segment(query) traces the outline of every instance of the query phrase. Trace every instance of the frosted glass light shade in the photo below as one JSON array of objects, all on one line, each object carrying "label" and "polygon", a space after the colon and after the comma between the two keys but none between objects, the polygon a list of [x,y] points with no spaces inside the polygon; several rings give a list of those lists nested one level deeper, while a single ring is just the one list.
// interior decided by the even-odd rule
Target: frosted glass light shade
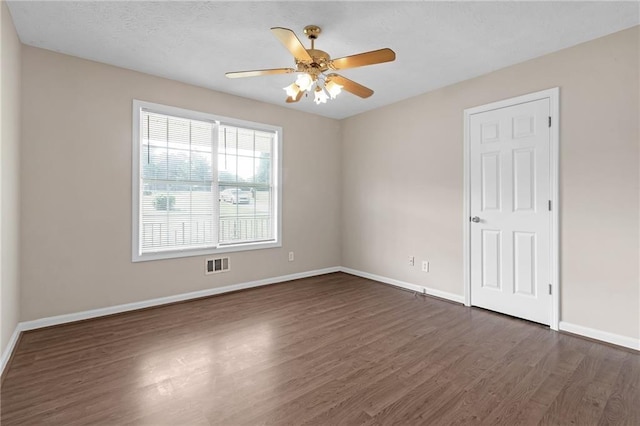
[{"label": "frosted glass light shade", "polygon": [[296,97],[300,91],[300,87],[295,83],[293,83],[283,89],[286,91],[287,96],[288,96],[292,98],[296,98]]},{"label": "frosted glass light shade", "polygon": [[314,81],[310,75],[305,73],[306,74],[300,74],[297,78],[295,84],[303,91],[309,90],[312,86]]},{"label": "frosted glass light shade", "polygon": [[315,96],[314,100],[315,104],[326,103],[328,97],[324,90],[323,90],[319,87],[318,87],[315,92]]},{"label": "frosted glass light shade", "polygon": [[335,99],[340,92],[341,94],[341,90],[343,86],[332,81],[328,81],[325,86],[325,87],[329,94],[331,98],[331,99]]}]

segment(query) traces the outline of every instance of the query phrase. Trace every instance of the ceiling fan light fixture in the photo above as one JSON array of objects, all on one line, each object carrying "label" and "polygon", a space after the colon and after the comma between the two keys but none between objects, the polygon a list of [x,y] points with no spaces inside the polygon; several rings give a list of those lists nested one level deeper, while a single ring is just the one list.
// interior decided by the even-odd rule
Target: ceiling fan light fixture
[{"label": "ceiling fan light fixture", "polygon": [[331,98],[332,99],[336,99],[337,95],[341,93],[341,90],[343,86],[331,80],[327,80],[325,86],[325,88],[329,94]]},{"label": "ceiling fan light fixture", "polygon": [[284,88],[283,88],[286,92],[287,96],[292,98],[296,98],[301,89],[296,83],[292,83],[292,84]]},{"label": "ceiling fan light fixture", "polygon": [[305,73],[303,73],[298,76],[295,83],[302,91],[308,91],[313,86],[314,80],[309,74]]},{"label": "ceiling fan light fixture", "polygon": [[238,78],[297,73],[298,75],[294,83],[284,88],[287,94],[286,103],[295,103],[308,93],[313,92],[315,104],[326,103],[329,98],[335,99],[343,90],[364,99],[373,95],[374,91],[358,83],[340,75],[332,72],[346,69],[355,68],[394,61],[396,57],[395,52],[388,48],[380,49],[334,59],[326,52],[315,48],[315,41],[321,32],[320,26],[309,25],[304,28],[304,32],[311,41],[311,48],[307,49],[291,29],[280,27],[272,27],[271,32],[292,55],[295,60],[295,68],[280,68],[227,72],[225,77],[234,79]]},{"label": "ceiling fan light fixture", "polygon": [[316,104],[325,103],[327,102],[328,96],[325,92],[321,87],[317,86],[315,90],[315,94],[314,101]]}]

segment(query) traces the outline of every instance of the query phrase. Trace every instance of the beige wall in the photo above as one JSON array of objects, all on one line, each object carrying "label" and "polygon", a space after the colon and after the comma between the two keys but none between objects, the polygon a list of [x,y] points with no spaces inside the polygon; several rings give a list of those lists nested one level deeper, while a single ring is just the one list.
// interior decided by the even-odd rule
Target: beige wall
[{"label": "beige wall", "polygon": [[1,212],[0,233],[0,355],[4,352],[8,342],[19,320],[20,311],[19,266],[19,196],[19,153],[20,131],[20,64],[21,45],[12,22],[7,6],[4,1],[0,4],[1,26],[1,73],[0,96],[1,100],[0,119],[1,135],[0,158],[0,208]]},{"label": "beige wall", "polygon": [[[343,121],[343,266],[417,284],[460,295],[464,293],[462,264],[463,188],[463,109],[556,86],[560,87],[561,125],[561,320],[633,338],[640,338],[639,219],[639,28],[624,31],[357,116]],[[419,261],[423,258],[431,261],[431,273],[420,273]],[[416,267],[408,266],[406,257],[416,255]]]},{"label": "beige wall", "polygon": [[[639,27],[618,33],[348,119],[341,122],[26,46],[22,48],[23,108],[22,165],[22,321],[154,298],[252,280],[339,265],[462,295],[462,117],[463,109],[556,86],[561,87],[561,167],[562,321],[631,337],[640,338],[640,182],[638,50]],[[131,102],[134,98],[282,126],[284,130],[284,248],[232,254],[232,272],[204,277],[201,257],[131,264]],[[431,273],[419,272],[419,260],[431,261]],[[296,262],[287,262],[287,251],[296,251]],[[408,267],[406,257],[416,256],[416,267]]]},{"label": "beige wall", "polygon": [[[340,265],[340,146],[338,121],[287,109],[40,49],[23,46],[22,226],[22,320],[30,320],[277,276]],[[170,260],[131,263],[131,104],[133,98],[236,118],[282,126],[284,139],[283,247],[231,254],[232,272],[204,276],[204,256]],[[295,262],[288,262],[289,250],[295,251]]]}]

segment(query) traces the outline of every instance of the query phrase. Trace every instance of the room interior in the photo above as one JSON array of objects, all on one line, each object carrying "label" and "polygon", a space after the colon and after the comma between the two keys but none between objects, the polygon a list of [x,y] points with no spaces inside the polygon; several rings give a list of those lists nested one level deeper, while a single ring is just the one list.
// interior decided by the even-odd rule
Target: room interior
[{"label": "room interior", "polygon": [[[508,354],[509,332],[528,336],[533,347],[565,347],[566,362],[588,376],[589,367],[566,354],[592,353],[617,366],[615,376],[597,379],[611,384],[595,417],[581,417],[588,424],[614,412],[627,415],[612,422],[633,424],[640,411],[622,403],[624,410],[609,400],[619,373],[624,403],[638,397],[640,376],[640,13],[636,2],[481,3],[431,2],[336,2],[330,7],[320,2],[166,2],[2,2],[2,79],[0,344],[3,406],[13,405],[18,391],[4,392],[42,356],[66,339],[99,351],[96,340],[139,327],[144,318],[170,328],[163,316],[212,309],[210,321],[225,321],[214,308],[233,310],[234,301],[260,319],[260,299],[271,310],[280,303],[298,303],[307,293],[312,313],[314,296],[328,304],[348,303],[355,319],[370,309],[382,318],[368,325],[383,328],[387,308],[417,319],[416,336],[443,333],[465,319],[487,323],[476,335]],[[132,257],[132,106],[134,99],[282,128],[281,233],[277,247],[228,252],[232,268],[221,274],[203,274],[205,254],[137,262]],[[465,305],[464,110],[552,88],[559,89],[559,199],[558,331]],[[337,57],[389,47],[395,51],[396,60],[340,73],[376,91],[366,99],[345,91],[319,105],[308,96],[289,104],[282,89],[296,80],[289,74],[240,79],[225,78],[224,72],[293,66],[291,55],[270,32],[271,27],[291,28],[306,46],[302,29],[311,23],[323,27],[315,46]],[[266,417],[266,404],[250,417],[242,417],[242,401],[235,401],[234,415],[190,410],[183,399],[170,417],[139,417],[139,423],[212,423],[241,424],[258,422],[336,424],[339,417],[347,424],[395,422],[404,405],[374,415],[344,406],[339,413],[312,409],[321,396],[299,392],[279,417]],[[437,411],[438,417],[402,418],[406,424],[448,424],[458,419],[449,411]],[[56,423],[55,410],[45,398],[37,420]],[[560,422],[557,403],[530,418]],[[235,336],[254,340],[274,332],[256,322],[256,331]],[[587,384],[580,388],[583,402],[599,392]],[[587,416],[578,401],[561,410]],[[409,391],[398,401],[423,407]],[[159,397],[150,396],[153,413],[163,413]],[[95,417],[94,422],[121,424],[121,418]],[[381,330],[379,335],[393,341],[392,328]],[[152,387],[158,393],[178,391],[175,379],[170,390]],[[359,408],[356,390],[350,388],[352,405]],[[425,345],[406,354],[419,359]],[[328,316],[322,333],[332,333]],[[29,418],[6,418],[9,425]],[[186,345],[194,353],[202,348]]]}]

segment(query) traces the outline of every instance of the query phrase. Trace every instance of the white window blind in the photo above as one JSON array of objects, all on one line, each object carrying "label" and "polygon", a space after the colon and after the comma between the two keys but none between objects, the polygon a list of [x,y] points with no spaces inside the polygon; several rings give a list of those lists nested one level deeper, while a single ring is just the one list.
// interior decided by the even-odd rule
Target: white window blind
[{"label": "white window blind", "polygon": [[279,228],[277,205],[277,159],[278,131],[271,128],[262,129],[254,123],[243,126],[200,113],[159,106],[154,107],[134,106],[134,118],[139,125],[135,145],[138,150],[137,179],[134,175],[134,207],[138,208],[134,215],[134,261],[256,248],[277,245]]},{"label": "white window blind", "polygon": [[271,188],[272,156],[274,133],[223,125],[220,130],[218,153],[218,162],[219,168],[218,181],[221,195],[219,243],[224,244],[245,241],[261,241],[273,239],[273,227],[271,222],[273,215],[273,200]]},{"label": "white window blind", "polygon": [[142,184],[141,205],[142,215],[141,240],[142,252],[210,246],[215,244],[216,227],[214,209],[214,193],[212,189],[213,139],[214,123],[193,120],[142,111]]}]

